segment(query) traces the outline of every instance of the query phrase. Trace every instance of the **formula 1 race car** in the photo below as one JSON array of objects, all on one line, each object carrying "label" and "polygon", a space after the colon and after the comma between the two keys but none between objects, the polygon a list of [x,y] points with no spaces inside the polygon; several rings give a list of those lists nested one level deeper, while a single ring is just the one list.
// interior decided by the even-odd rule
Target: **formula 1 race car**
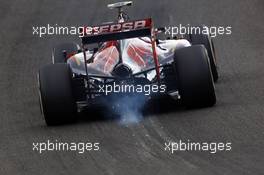
[{"label": "formula 1 race car", "polygon": [[184,38],[176,38],[164,40],[157,39],[157,35],[165,32],[162,28],[154,28],[152,19],[130,20],[128,16],[123,10],[124,7],[132,5],[132,1],[127,1],[108,5],[109,9],[118,9],[118,17],[116,22],[103,24],[99,26],[87,27],[82,31],[81,46],[75,43],[64,43],[54,48],[52,54],[52,63],[41,68],[38,75],[40,105],[47,125],[56,125],[74,121],[76,114],[84,109],[97,105],[106,101],[111,104],[115,100],[123,96],[129,96],[142,95],[150,99],[155,96],[164,95],[172,96],[175,100],[180,100],[185,107],[208,107],[213,106],[216,102],[214,83],[218,78],[215,56],[215,51],[210,35],[200,34],[190,34]]}]

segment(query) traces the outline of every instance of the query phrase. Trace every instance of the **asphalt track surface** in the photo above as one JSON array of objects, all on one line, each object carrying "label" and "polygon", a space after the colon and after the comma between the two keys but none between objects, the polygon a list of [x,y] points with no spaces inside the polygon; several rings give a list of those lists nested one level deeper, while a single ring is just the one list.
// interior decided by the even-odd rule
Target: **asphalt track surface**
[{"label": "asphalt track surface", "polygon": [[[157,174],[164,175],[168,174],[195,175],[215,174],[242,175],[242,174],[259,175],[264,174],[264,119],[264,49],[263,45],[264,41],[264,2],[260,0],[243,0],[239,1],[231,0],[201,0],[153,1],[147,0],[135,1],[135,6],[127,11],[134,18],[152,17],[157,25],[198,24],[232,26],[232,36],[219,36],[215,40],[218,62],[220,69],[220,79],[216,86],[218,100],[215,107],[197,110],[188,110],[180,109],[150,114],[137,124],[127,125],[121,125],[117,120],[92,120],[81,118],[77,124],[58,127],[46,127],[39,110],[37,93],[36,74],[40,66],[47,64],[51,59],[51,48],[58,43],[70,40],[79,41],[75,36],[52,36],[41,38],[32,35],[32,26],[39,26],[48,24],[74,25],[83,24],[95,24],[113,20],[115,13],[106,9],[106,4],[113,1],[83,0],[53,1],[17,0],[7,1],[0,1],[0,29],[0,103],[0,174],[110,174]],[[164,144],[166,140],[179,141],[188,139],[195,142],[232,142],[232,151],[214,153],[204,152],[177,152],[173,154],[164,151]],[[40,154],[32,150],[32,142],[44,142],[48,140],[68,142],[100,142],[100,151],[81,154],[74,152],[47,152]]]}]

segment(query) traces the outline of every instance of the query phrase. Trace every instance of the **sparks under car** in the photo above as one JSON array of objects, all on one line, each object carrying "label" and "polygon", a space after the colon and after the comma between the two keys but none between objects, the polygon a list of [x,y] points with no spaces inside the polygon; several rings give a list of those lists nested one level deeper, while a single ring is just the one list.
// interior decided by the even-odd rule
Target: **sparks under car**
[{"label": "sparks under car", "polygon": [[[87,27],[81,38],[81,46],[75,43],[63,43],[54,48],[52,54],[52,63],[41,68],[38,75],[40,103],[42,111],[47,125],[56,125],[74,121],[76,114],[84,109],[99,103],[104,99],[109,99],[109,104],[113,100],[112,96],[143,94],[144,87],[154,87],[151,92],[147,94],[147,98],[151,99],[153,95],[166,95],[173,96],[175,100],[180,100],[184,106],[191,107],[207,107],[212,106],[216,103],[216,99],[214,85],[218,78],[213,41],[209,35],[201,34],[190,34],[183,37],[164,40],[157,39],[157,35],[165,32],[161,29],[154,28],[152,19],[130,20],[123,10],[122,7],[132,5],[132,1],[128,1],[107,5],[111,9],[118,9],[118,17],[116,22],[101,25],[93,27]],[[130,87],[128,92],[120,92],[121,87]],[[115,91],[114,87],[119,86],[119,92]],[[93,44],[93,48],[89,47]]]}]

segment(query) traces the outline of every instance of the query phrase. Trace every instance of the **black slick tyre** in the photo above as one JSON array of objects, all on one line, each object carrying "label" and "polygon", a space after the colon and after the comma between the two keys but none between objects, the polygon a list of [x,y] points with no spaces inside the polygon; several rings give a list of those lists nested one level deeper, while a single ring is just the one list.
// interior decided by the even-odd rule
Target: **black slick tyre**
[{"label": "black slick tyre", "polygon": [[75,116],[77,109],[73,94],[72,81],[72,75],[70,67],[67,64],[59,63],[57,64],[53,64],[47,65],[41,68],[38,75],[39,91],[40,103],[45,120],[47,125],[58,125],[76,121],[75,120]]},{"label": "black slick tyre", "polygon": [[189,47],[183,48],[175,51],[174,63],[179,89],[179,93],[181,97],[183,104],[187,107],[195,108],[198,107],[208,107],[213,106],[216,102],[216,98],[213,79],[212,75],[208,61],[208,56],[205,47],[202,45],[195,45]]}]

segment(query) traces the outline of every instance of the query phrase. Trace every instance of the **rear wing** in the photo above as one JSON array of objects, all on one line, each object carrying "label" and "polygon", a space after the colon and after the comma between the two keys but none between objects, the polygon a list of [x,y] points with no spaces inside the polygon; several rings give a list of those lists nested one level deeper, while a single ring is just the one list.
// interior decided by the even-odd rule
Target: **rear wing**
[{"label": "rear wing", "polygon": [[[82,45],[85,62],[87,62],[86,55],[85,50],[86,52],[85,45],[94,43],[126,39],[140,37],[146,37],[146,36],[150,37],[152,46],[154,62],[155,62],[155,66],[158,83],[160,83],[160,72],[159,68],[160,68],[156,51],[156,39],[154,26],[151,18],[147,18],[149,19],[145,19],[133,21],[128,21],[120,23],[112,23],[94,27],[85,27],[83,32],[82,30],[81,32],[83,37],[81,37],[83,46]],[[87,69],[87,65],[85,63],[86,68],[86,72],[89,80],[89,77]]]},{"label": "rear wing", "polygon": [[81,32],[82,37],[81,37],[83,45],[101,42],[104,42],[114,40],[119,40],[138,37],[151,36],[152,34],[152,21],[150,17],[149,19],[145,19],[120,23],[113,23],[99,26],[91,27],[84,27]]}]

